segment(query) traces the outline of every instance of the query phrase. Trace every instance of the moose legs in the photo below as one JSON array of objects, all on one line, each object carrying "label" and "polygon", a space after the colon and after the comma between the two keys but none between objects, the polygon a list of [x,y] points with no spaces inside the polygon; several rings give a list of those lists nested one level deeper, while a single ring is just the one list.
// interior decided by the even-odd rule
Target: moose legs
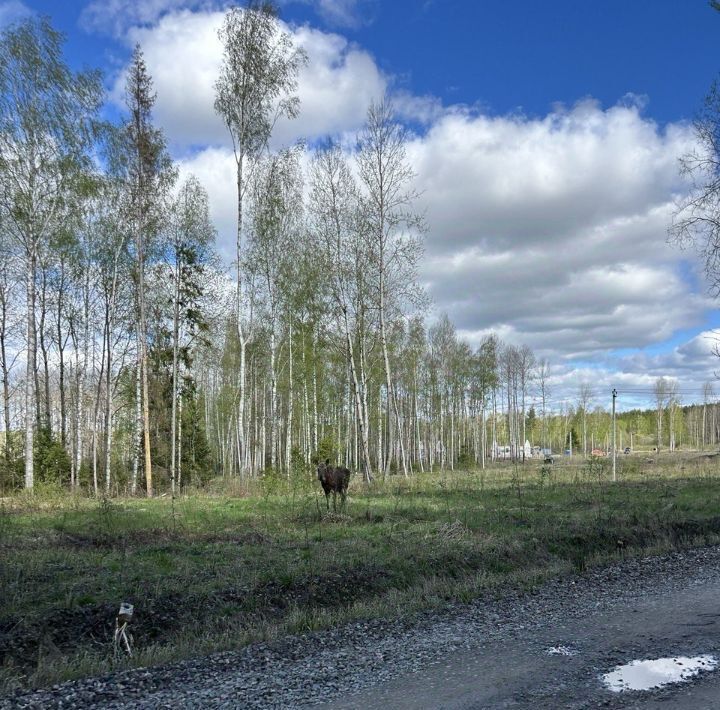
[{"label": "moose legs", "polygon": [[332,492],[333,500],[333,511],[337,513],[337,496],[339,492],[341,499],[340,509],[342,512],[345,508],[347,494],[346,490],[340,490],[330,489],[325,491],[326,500],[326,504],[328,513],[330,509],[329,502],[330,495]]}]

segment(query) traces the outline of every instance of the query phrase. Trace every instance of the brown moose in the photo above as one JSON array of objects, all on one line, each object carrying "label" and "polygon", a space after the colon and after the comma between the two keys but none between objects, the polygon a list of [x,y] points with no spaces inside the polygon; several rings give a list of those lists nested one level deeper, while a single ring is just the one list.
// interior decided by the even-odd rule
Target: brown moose
[{"label": "brown moose", "polygon": [[331,492],[333,495],[333,510],[337,511],[336,502],[338,492],[341,497],[341,510],[344,509],[351,472],[348,468],[342,467],[331,467],[329,458],[324,463],[320,463],[317,469],[318,479],[321,484],[326,497],[327,510],[329,511],[329,499]]}]

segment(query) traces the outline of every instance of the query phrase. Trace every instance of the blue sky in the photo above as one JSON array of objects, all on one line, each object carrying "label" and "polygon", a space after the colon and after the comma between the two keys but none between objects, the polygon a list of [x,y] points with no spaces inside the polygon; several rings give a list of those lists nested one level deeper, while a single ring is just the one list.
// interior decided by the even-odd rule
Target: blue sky
[{"label": "blue sky", "polygon": [[447,103],[479,103],[490,111],[502,114],[518,110],[543,116],[555,101],[571,104],[589,94],[606,106],[614,104],[628,92],[649,97],[647,112],[661,123],[691,117],[719,68],[714,50],[720,30],[720,16],[702,0],[604,0],[600,2],[516,0],[437,0],[433,2],[401,1],[368,3],[364,11],[375,21],[344,31],[375,53],[383,70],[403,77],[411,91],[439,96]]},{"label": "blue sky", "polygon": [[[296,123],[278,126],[277,143],[332,134],[351,138],[361,125],[369,101],[386,91],[415,135],[408,149],[429,227],[423,275],[438,311],[447,311],[463,336],[474,343],[491,330],[510,342],[526,343],[553,363],[557,397],[572,398],[580,383],[591,381],[600,393],[618,387],[648,388],[659,375],[676,378],[684,391],[698,390],[719,368],[705,332],[719,324],[695,257],[667,245],[665,236],[676,202],[689,187],[678,177],[678,157],[694,146],[690,122],[719,70],[720,15],[703,0],[605,0],[601,2],[514,0],[281,0],[280,13],[297,42],[307,49],[311,63],[300,80],[301,115]],[[0,22],[31,12],[46,13],[67,36],[66,56],[75,67],[86,65],[103,69],[109,92],[108,113],[122,109],[122,72],[134,42],[141,42],[158,92],[156,120],[166,133],[183,172],[194,172],[207,186],[223,252],[229,257],[232,241],[232,162],[224,132],[212,110],[212,85],[221,53],[215,36],[224,3],[211,0],[91,0],[59,3],[48,0],[0,1]]]},{"label": "blue sky", "polygon": [[[661,123],[691,118],[719,69],[714,50],[720,30],[720,13],[713,11],[705,0],[605,0],[593,3],[565,0],[542,3],[532,0],[378,0],[334,3],[345,13],[324,13],[312,2],[286,0],[280,4],[282,17],[294,23],[307,23],[340,33],[372,52],[380,68],[413,93],[434,95],[447,103],[479,104],[488,112],[502,114],[518,111],[542,116],[557,102],[569,104],[590,95],[606,106],[614,104],[628,93],[647,97],[646,113]],[[108,35],[84,31],[78,23],[87,1],[27,0],[23,5],[53,18],[53,24],[68,35],[67,56],[77,66],[87,64],[115,71],[114,63],[127,49]],[[186,4],[202,7],[202,2]]]}]

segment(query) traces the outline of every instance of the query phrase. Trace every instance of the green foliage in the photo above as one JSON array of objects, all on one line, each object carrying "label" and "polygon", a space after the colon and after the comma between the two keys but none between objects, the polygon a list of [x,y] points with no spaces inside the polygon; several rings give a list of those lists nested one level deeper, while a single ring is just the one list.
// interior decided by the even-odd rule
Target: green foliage
[{"label": "green foliage", "polygon": [[335,462],[341,449],[339,442],[335,438],[330,435],[327,435],[318,442],[318,449],[312,458],[312,462],[316,465],[329,459],[331,463]]},{"label": "green foliage", "polygon": [[[24,479],[24,463],[22,458],[16,457],[13,453],[14,449],[8,453],[4,452],[0,457],[0,494],[15,491],[22,487]],[[19,435],[17,438],[18,445],[21,446]]]},{"label": "green foliage", "polygon": [[306,464],[300,448],[296,446],[291,449],[291,460],[290,471],[291,478],[301,480],[310,478],[313,474],[313,465]]},{"label": "green foliage", "polygon": [[539,482],[540,486],[544,486],[552,480],[552,476],[553,470],[551,464],[544,464],[540,466],[538,473],[539,473]]},{"label": "green foliage", "polygon": [[292,497],[301,492],[307,492],[313,490],[317,483],[313,464],[307,465],[304,460],[302,453],[298,447],[293,447],[291,454],[291,464],[289,473],[278,469],[267,468],[263,471],[260,481],[263,494],[267,496],[274,495],[288,496]]},{"label": "green foliage", "polygon": [[262,490],[264,495],[277,495],[286,491],[288,486],[288,481],[286,476],[280,470],[268,467],[261,473],[260,480]]},{"label": "green foliage", "polygon": [[36,433],[34,439],[34,454],[35,480],[39,483],[51,484],[59,486],[69,481],[71,464],[67,453],[59,440],[46,428],[41,428]]},{"label": "green foliage", "polygon": [[475,467],[475,463],[474,458],[468,446],[463,446],[457,458],[457,468],[462,469],[470,469]]},{"label": "green foliage", "polygon": [[204,485],[212,478],[214,468],[211,453],[203,423],[202,413],[199,406],[198,398],[190,396],[187,399],[182,411],[182,470],[184,482],[197,487]]}]

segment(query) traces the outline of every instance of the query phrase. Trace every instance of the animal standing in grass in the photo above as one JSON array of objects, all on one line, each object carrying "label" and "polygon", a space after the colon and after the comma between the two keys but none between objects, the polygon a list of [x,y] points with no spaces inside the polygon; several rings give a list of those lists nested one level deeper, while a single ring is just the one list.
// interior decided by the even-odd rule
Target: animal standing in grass
[{"label": "animal standing in grass", "polygon": [[331,467],[329,458],[324,463],[320,463],[317,470],[318,478],[321,484],[326,497],[327,510],[329,511],[329,499],[331,492],[333,495],[333,510],[337,511],[336,502],[338,492],[341,497],[341,510],[344,509],[351,472],[348,468],[342,467]]}]

